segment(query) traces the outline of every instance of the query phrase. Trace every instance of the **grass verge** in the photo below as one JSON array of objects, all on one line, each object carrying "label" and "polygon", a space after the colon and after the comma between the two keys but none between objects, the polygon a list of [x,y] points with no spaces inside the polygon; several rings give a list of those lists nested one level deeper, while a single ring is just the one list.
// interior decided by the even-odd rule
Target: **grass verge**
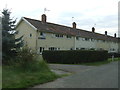
[{"label": "grass verge", "polygon": [[21,67],[7,66],[3,66],[2,69],[2,88],[26,88],[31,87],[35,85],[44,83],[55,80],[56,79],[61,76],[54,74],[56,73],[51,72],[49,68],[45,65],[43,64],[45,64],[44,61],[41,61],[42,65],[41,65],[39,70],[35,71],[24,71],[19,68]]},{"label": "grass verge", "polygon": [[107,59],[109,60],[103,61],[94,62],[86,63],[82,63],[78,65],[82,65],[93,66],[98,66],[102,65],[107,64],[114,61],[120,61],[120,58],[114,58],[112,61],[112,58]]},{"label": "grass verge", "polygon": [[94,62],[86,63],[82,63],[79,65],[83,65],[92,66],[100,66],[101,65],[110,63],[110,61],[100,61],[98,62]]},{"label": "grass verge", "polygon": [[[114,61],[120,61],[120,58],[114,58],[112,61],[112,58],[107,59],[109,60],[103,61],[91,62],[85,63],[73,64],[65,64],[68,65],[81,65],[94,66],[98,66],[102,65],[107,64]],[[57,63],[53,63],[51,64],[55,64]],[[58,64],[60,64],[59,62]]]}]

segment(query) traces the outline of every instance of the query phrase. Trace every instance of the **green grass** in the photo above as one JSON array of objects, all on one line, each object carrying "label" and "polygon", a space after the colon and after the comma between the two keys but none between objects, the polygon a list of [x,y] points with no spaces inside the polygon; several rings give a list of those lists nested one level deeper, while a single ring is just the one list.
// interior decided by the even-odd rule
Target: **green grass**
[{"label": "green grass", "polygon": [[120,58],[114,58],[114,60],[112,61],[112,58],[107,59],[109,60],[103,61],[94,62],[86,63],[82,63],[78,65],[82,65],[93,66],[98,66],[110,63],[110,62],[116,61],[120,61]]},{"label": "green grass", "polygon": [[[114,58],[113,61],[120,61],[120,57],[118,58]],[[109,58],[108,61],[112,62],[112,58]]]},{"label": "green grass", "polygon": [[94,62],[86,63],[82,63],[79,65],[83,65],[92,66],[100,66],[101,65],[110,63],[110,61],[100,61],[98,62]]},{"label": "green grass", "polygon": [[[110,63],[110,62],[118,61],[120,61],[120,58],[114,58],[114,60],[112,61],[112,58],[107,59],[109,60],[104,61],[92,62],[85,63],[73,64],[65,64],[68,65],[81,65],[94,66],[98,66]],[[51,63],[54,64],[56,63]],[[60,64],[59,62],[58,64]]]},{"label": "green grass", "polygon": [[17,56],[13,58],[12,57],[9,59],[7,61],[7,58],[5,63],[4,61],[4,64],[2,68],[2,88],[28,88],[38,84],[40,84],[52,81],[62,76],[57,75],[49,69],[49,68],[46,62],[43,60],[42,59],[39,55],[36,54],[28,51],[31,51],[26,47],[24,47],[21,51],[20,50],[18,54],[17,52]]},{"label": "green grass", "polygon": [[[42,60],[38,63],[40,64],[36,64],[36,63],[30,66],[27,66],[32,68],[28,69],[30,68],[26,69],[25,68],[18,66],[20,65],[3,66],[2,69],[2,88],[26,88],[31,87],[35,85],[44,83],[52,81],[56,79],[64,76],[68,76],[67,74],[63,75],[57,75],[53,72],[51,72],[47,64]],[[71,65],[84,65],[95,66],[99,66],[105,64],[109,64],[107,63],[113,62],[111,58],[110,58],[106,61],[95,62],[89,63],[73,64]],[[114,61],[120,61],[120,58],[114,58]]]},{"label": "green grass", "polygon": [[24,71],[20,69],[20,67],[7,66],[3,66],[2,69],[2,76],[3,74],[2,81],[2,88],[27,88],[35,85],[44,83],[55,80],[56,79],[61,76],[54,74],[56,73],[51,72],[49,68],[47,66],[43,65],[43,60],[42,63],[43,66],[40,66],[40,70],[34,71]]}]

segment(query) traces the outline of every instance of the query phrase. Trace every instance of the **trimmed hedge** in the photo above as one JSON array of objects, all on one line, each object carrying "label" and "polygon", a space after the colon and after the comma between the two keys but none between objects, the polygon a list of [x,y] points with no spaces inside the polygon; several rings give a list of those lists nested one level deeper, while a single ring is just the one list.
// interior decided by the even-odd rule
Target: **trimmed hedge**
[{"label": "trimmed hedge", "polygon": [[106,51],[100,51],[86,50],[63,50],[59,51],[44,51],[42,55],[43,55],[43,59],[47,61],[49,63],[56,63],[71,64],[76,63],[91,62],[100,61],[104,61],[108,59],[108,52]]},{"label": "trimmed hedge", "polygon": [[108,53],[108,57],[111,58],[113,55],[115,58],[120,57],[120,53]]}]

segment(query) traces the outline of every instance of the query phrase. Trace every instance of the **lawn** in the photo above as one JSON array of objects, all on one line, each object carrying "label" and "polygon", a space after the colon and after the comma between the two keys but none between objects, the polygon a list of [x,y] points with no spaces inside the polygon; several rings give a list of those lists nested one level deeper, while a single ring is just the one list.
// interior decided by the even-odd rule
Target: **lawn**
[{"label": "lawn", "polygon": [[109,60],[104,61],[92,62],[86,63],[82,63],[78,64],[81,65],[94,66],[98,66],[102,65],[107,64],[114,61],[120,61],[120,58],[114,58],[112,61],[112,58],[107,59]]},{"label": "lawn", "polygon": [[[3,66],[2,69],[2,88],[26,88],[31,87],[35,85],[44,83],[52,81],[63,76],[57,75],[53,72],[52,73],[46,63],[42,60],[40,66],[39,70],[35,71],[28,71],[30,70],[26,71],[22,70],[18,67],[10,66]],[[107,61],[101,61],[97,62],[87,63],[75,64],[78,65],[84,65],[95,66],[99,66],[105,64],[107,64],[113,61],[112,60],[110,57]],[[114,58],[114,61],[119,61],[120,59],[120,58]]]},{"label": "lawn", "polygon": [[13,58],[7,59],[4,61],[4,65],[2,65],[2,88],[28,88],[38,84],[40,84],[52,81],[62,76],[57,75],[53,72],[51,71],[46,62],[39,57],[40,56],[34,53],[30,52],[28,48],[23,48],[18,54],[17,52],[17,56]]},{"label": "lawn", "polygon": [[11,66],[3,66],[2,69],[2,88],[26,88],[31,87],[35,85],[40,84],[47,82],[52,81],[58,78],[59,77],[61,77],[55,74],[56,73],[51,72],[49,68],[45,66],[41,66],[40,70],[35,71],[31,72],[33,71],[21,71],[20,68]]},{"label": "lawn", "polygon": [[[114,58],[112,61],[112,58],[107,59],[109,60],[103,61],[91,62],[84,63],[72,64],[65,64],[68,65],[81,65],[94,66],[98,66],[102,65],[107,64],[114,61],[120,61],[120,58]],[[55,64],[57,63],[53,63],[51,64]],[[60,64],[59,62],[58,64]]]},{"label": "lawn", "polygon": [[102,65],[107,64],[114,61],[120,61],[120,58],[114,58],[112,61],[112,58],[107,59],[109,60],[103,61],[94,62],[86,63],[82,63],[79,65],[83,65],[94,66],[98,66]]}]

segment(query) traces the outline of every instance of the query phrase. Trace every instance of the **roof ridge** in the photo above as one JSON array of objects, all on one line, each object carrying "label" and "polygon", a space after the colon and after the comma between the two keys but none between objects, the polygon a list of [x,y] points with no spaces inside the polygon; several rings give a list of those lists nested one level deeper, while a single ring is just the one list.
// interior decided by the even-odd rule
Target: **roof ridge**
[{"label": "roof ridge", "polygon": [[[60,24],[58,24],[50,22],[46,22],[47,24],[51,24],[64,27],[68,28],[73,29],[72,27]],[[36,21],[43,22],[39,20],[26,17],[23,17],[29,19]],[[91,33],[93,32],[85,30],[77,28],[75,29],[77,30],[81,30],[87,32],[91,32]]]},{"label": "roof ridge", "polygon": [[37,21],[41,21],[39,20],[26,17],[23,17],[23,18],[32,20]]},{"label": "roof ridge", "polygon": [[[80,31],[84,33],[85,32],[91,34],[93,33],[94,35],[99,35],[107,38],[111,38],[118,39],[112,36],[106,35],[100,33],[94,32],[94,33],[91,31],[89,31],[81,29],[75,28],[77,29],[72,28],[72,27],[59,24],[48,22],[46,22],[46,24],[51,25],[55,26],[54,25],[56,26],[63,27],[67,29],[67,28],[71,30],[70,32],[72,33],[72,29],[74,33],[74,31],[79,33],[80,35],[79,31],[80,33]],[[39,20],[26,17],[23,18],[31,20],[34,21],[36,21],[41,23],[43,22]],[[30,23],[31,23],[31,22],[30,21]],[[35,24],[34,23],[34,25],[35,25]],[[77,37],[77,34],[76,35]],[[87,37],[87,36],[86,35],[86,37]],[[98,36],[98,37],[99,37],[100,36]]]},{"label": "roof ridge", "polygon": [[[46,22],[47,24],[51,24],[60,26],[65,27],[71,28],[73,27],[63,25],[50,22]],[[22,17],[25,18],[30,19],[36,21],[43,22],[39,20],[26,17]]]}]

